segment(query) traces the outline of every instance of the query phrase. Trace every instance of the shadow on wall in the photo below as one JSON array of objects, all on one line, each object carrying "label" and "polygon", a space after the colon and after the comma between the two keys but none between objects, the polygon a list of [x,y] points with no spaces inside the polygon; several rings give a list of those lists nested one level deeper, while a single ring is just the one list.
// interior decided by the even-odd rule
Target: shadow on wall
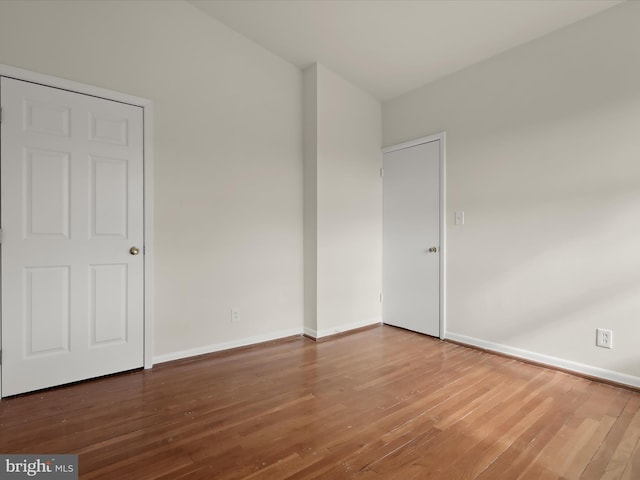
[{"label": "shadow on wall", "polygon": [[[538,200],[525,195],[502,198],[497,194],[492,204],[486,198],[474,204],[473,222],[465,227],[465,236],[473,235],[474,242],[461,245],[462,238],[452,240],[465,259],[454,262],[450,275],[454,280],[464,274],[464,284],[473,286],[464,302],[468,320],[492,318],[492,323],[482,325],[487,337],[499,343],[522,346],[532,342],[544,342],[548,354],[563,358],[573,349],[580,356],[585,345],[593,345],[595,327],[616,328],[620,334],[619,345],[634,351],[632,332],[640,311],[640,226],[637,221],[640,204],[640,178],[630,176],[617,186],[597,184],[591,178],[592,188],[568,189]],[[612,362],[606,368],[616,368]]]},{"label": "shadow on wall", "polygon": [[[615,370],[637,356],[633,341],[640,310],[640,224],[637,219],[640,208],[640,147],[636,127],[640,122],[640,93],[607,105],[583,106],[573,113],[562,111],[560,117],[553,117],[553,107],[546,119],[539,118],[492,135],[466,143],[464,149],[450,148],[449,193],[458,205],[468,205],[467,222],[462,229],[452,226],[449,230],[449,278],[460,300],[452,309],[454,318],[465,318],[467,334],[492,341],[604,368]],[[604,326],[618,332],[619,341],[613,354],[593,349],[595,328]],[[636,361],[626,373],[640,376],[640,365]],[[458,164],[459,159],[474,160]]]}]

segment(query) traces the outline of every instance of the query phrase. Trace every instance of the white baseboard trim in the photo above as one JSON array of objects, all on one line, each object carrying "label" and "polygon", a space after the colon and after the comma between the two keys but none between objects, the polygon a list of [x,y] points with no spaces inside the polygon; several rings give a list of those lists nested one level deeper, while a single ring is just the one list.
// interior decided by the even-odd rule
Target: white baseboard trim
[{"label": "white baseboard trim", "polygon": [[327,329],[317,330],[311,329],[307,327],[304,328],[304,334],[313,338],[318,339],[329,336],[347,332],[353,330],[382,323],[381,317],[374,317],[366,320],[335,326]]},{"label": "white baseboard trim", "polygon": [[303,332],[301,328],[292,328],[294,329],[283,330],[272,332],[265,334],[249,337],[227,342],[199,347],[187,350],[180,351],[154,356],[153,360],[155,364],[167,362],[204,354],[217,352],[240,347],[248,346],[269,341],[276,340],[297,335],[302,335]]},{"label": "white baseboard trim", "polygon": [[638,388],[640,388],[640,377],[630,375],[551,356],[488,341],[451,332],[447,332],[445,336],[445,340],[449,340],[495,352],[531,361],[536,363],[553,367],[605,380]]}]

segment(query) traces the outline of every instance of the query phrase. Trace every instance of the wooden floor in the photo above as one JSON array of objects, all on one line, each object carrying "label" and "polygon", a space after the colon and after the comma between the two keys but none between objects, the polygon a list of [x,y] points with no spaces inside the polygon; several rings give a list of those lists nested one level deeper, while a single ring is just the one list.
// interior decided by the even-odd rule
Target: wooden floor
[{"label": "wooden floor", "polygon": [[384,326],[319,343],[302,338],[160,365],[149,371],[139,371],[0,401],[0,453],[79,453],[80,479],[349,479],[498,479],[640,479],[640,393],[599,383]]}]

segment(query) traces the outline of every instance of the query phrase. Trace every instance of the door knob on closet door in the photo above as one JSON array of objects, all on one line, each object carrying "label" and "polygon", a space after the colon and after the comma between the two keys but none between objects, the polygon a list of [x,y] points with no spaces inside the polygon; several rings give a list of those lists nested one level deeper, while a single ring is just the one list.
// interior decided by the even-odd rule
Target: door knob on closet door
[{"label": "door knob on closet door", "polygon": [[131,255],[138,255],[140,250],[137,247],[133,246],[132,246],[129,251]]},{"label": "door knob on closet door", "polygon": [[434,246],[435,247],[430,247],[428,250],[428,252],[432,253],[436,253],[438,250],[438,248]]}]

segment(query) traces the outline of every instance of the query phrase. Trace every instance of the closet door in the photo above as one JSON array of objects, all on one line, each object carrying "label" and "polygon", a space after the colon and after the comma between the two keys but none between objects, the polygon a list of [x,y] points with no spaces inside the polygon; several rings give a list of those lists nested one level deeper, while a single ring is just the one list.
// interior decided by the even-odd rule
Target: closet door
[{"label": "closet door", "polygon": [[143,114],[139,107],[9,78],[2,77],[0,82],[2,112],[0,161],[1,165],[2,281],[2,395],[6,396],[141,367],[144,347],[143,328],[144,283],[143,236]]}]

